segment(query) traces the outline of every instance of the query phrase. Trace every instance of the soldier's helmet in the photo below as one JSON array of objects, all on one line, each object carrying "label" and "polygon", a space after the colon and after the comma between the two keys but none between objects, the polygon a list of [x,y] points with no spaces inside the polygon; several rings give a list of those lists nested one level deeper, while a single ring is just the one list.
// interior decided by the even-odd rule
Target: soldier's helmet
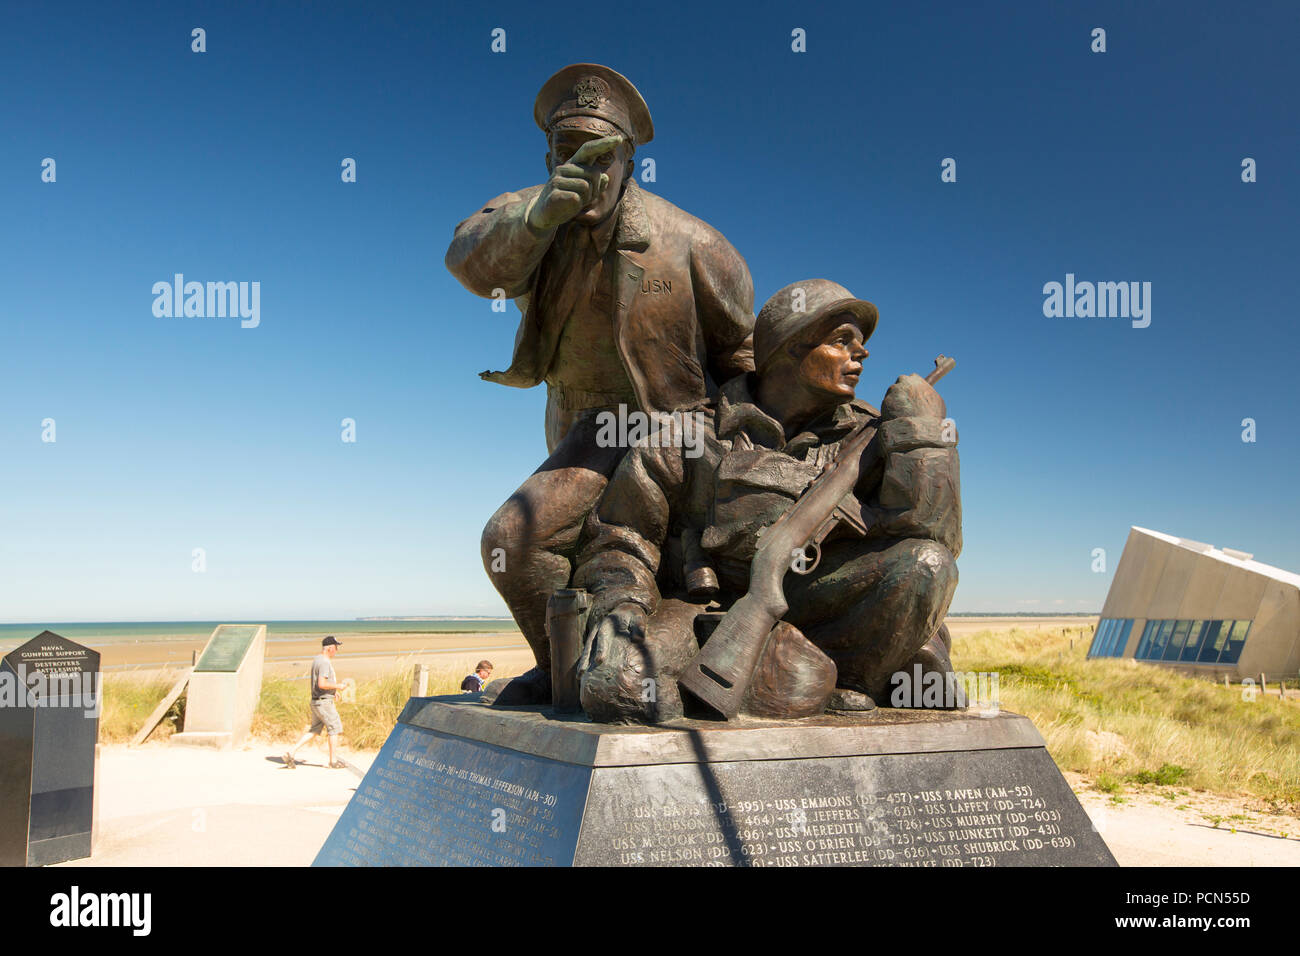
[{"label": "soldier's helmet", "polygon": [[756,372],[761,373],[785,345],[825,318],[842,313],[851,314],[861,330],[864,342],[871,337],[878,320],[878,311],[874,304],[855,297],[843,286],[825,279],[811,279],[789,284],[769,298],[756,317],[753,339]]},{"label": "soldier's helmet", "polygon": [[545,132],[576,117],[595,117],[613,125],[636,147],[649,143],[655,134],[648,107],[636,87],[623,75],[607,67],[596,64],[574,64],[565,67],[548,79],[537,95],[534,106],[534,117],[538,126]]}]

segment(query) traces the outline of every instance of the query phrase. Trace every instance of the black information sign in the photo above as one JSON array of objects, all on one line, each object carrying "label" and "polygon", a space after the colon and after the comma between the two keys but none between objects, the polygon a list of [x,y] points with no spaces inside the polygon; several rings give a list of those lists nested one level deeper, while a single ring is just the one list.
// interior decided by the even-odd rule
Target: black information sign
[{"label": "black information sign", "polygon": [[0,866],[40,865],[90,856],[93,821],[95,752],[100,708],[99,653],[47,631],[6,655],[0,665],[0,781]]}]

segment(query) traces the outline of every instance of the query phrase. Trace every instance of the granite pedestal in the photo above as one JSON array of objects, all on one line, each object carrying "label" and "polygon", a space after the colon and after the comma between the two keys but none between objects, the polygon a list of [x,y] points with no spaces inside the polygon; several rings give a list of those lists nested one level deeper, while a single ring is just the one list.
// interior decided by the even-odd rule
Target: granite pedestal
[{"label": "granite pedestal", "polygon": [[315,861],[316,865],[500,865],[504,866],[641,865],[821,866],[826,865],[985,866],[1116,865],[1028,718],[1004,712],[988,718],[969,712],[882,710],[859,716],[831,716],[799,721],[745,720],[726,724],[686,720],[659,727],[595,725],[581,715],[556,715],[544,707],[494,708],[468,696],[412,699]]}]

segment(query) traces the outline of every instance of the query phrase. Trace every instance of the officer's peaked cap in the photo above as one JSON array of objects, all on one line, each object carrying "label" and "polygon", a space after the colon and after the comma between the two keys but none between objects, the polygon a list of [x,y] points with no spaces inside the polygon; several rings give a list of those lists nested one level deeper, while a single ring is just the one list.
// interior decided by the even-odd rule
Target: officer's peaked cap
[{"label": "officer's peaked cap", "polygon": [[623,75],[605,66],[594,64],[574,64],[565,67],[549,78],[538,93],[534,106],[534,117],[538,127],[547,132],[560,121],[572,117],[585,116],[598,118],[615,125],[636,147],[650,142],[654,135],[653,125],[647,105],[636,87]]}]

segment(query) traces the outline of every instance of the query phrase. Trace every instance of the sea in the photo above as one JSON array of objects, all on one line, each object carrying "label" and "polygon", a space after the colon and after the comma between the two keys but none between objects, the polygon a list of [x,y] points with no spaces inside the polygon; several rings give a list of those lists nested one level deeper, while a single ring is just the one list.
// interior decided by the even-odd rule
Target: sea
[{"label": "sea", "polygon": [[514,621],[508,618],[438,618],[434,619],[404,619],[312,621],[308,620],[251,622],[233,621],[136,622],[0,624],[0,656],[48,629],[74,642],[95,648],[127,643],[206,640],[218,625],[236,623],[267,623],[267,642],[321,638],[328,635],[463,634],[468,635],[517,630]]}]

